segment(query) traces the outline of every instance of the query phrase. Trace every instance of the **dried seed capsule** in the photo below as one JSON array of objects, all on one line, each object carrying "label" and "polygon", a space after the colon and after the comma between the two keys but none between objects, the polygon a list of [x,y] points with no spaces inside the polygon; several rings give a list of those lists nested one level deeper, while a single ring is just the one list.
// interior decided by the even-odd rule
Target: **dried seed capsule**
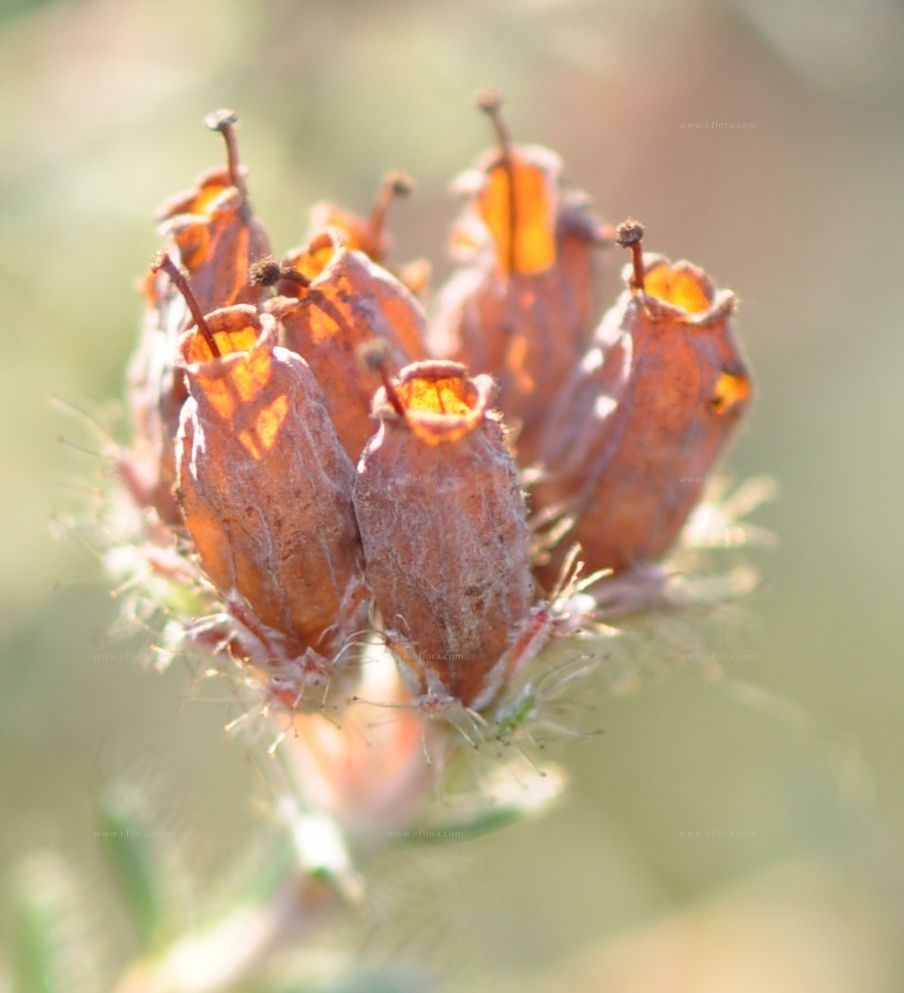
[{"label": "dried seed capsule", "polygon": [[331,659],[357,621],[364,593],[360,568],[360,547],[351,499],[354,468],[339,443],[314,376],[302,358],[277,345],[276,320],[247,306],[239,305],[213,312],[183,336],[180,345],[190,396],[183,408],[177,450],[179,497],[187,525],[205,570],[235,616],[258,642],[253,652],[284,661],[302,658],[318,666]]},{"label": "dried seed capsule", "polygon": [[470,261],[441,291],[428,341],[432,352],[494,375],[500,382],[500,409],[519,429],[518,456],[523,463],[534,460],[541,416],[573,368],[585,346],[593,318],[594,298],[593,246],[601,240],[600,228],[587,212],[585,197],[559,193],[561,161],[553,152],[537,146],[514,146],[500,115],[498,98],[487,98],[481,106],[491,115],[499,137],[499,147],[459,180],[457,187],[472,199],[456,231],[453,245],[459,257]]},{"label": "dried seed capsule", "polygon": [[[376,339],[385,343],[394,367],[404,365],[423,356],[422,336],[424,320],[420,305],[396,279],[362,253],[342,246],[337,232],[331,231],[318,236],[296,262],[311,271],[313,258],[324,264],[317,275],[303,283],[294,283],[298,296],[274,298],[265,307],[280,322],[282,343],[307,359],[325,395],[325,401],[346,452],[356,462],[373,431],[370,413],[371,399],[380,382],[378,374],[361,363],[357,354],[360,346]],[[288,274],[300,271],[293,265]],[[292,280],[283,277],[283,286]]]},{"label": "dried seed capsule", "polygon": [[367,580],[382,615],[390,645],[415,694],[453,699],[477,709],[491,701],[520,657],[513,651],[529,620],[533,585],[528,562],[526,513],[515,467],[507,450],[498,416],[490,412],[492,380],[484,374],[469,380],[464,367],[452,362],[428,361],[410,365],[376,394],[374,409],[381,423],[359,462],[354,498],[365,554]]},{"label": "dried seed capsule", "polygon": [[269,242],[264,228],[252,214],[245,182],[245,169],[239,162],[235,132],[236,116],[232,111],[219,111],[205,119],[208,127],[221,133],[227,145],[228,167],[209,170],[200,176],[195,189],[172,197],[162,205],[157,214],[161,232],[177,249],[178,261],[188,272],[196,296],[204,312],[238,303],[258,303],[262,290],[251,284],[248,277],[249,266],[258,258],[269,253]]},{"label": "dried seed capsule", "polygon": [[362,252],[379,264],[384,263],[389,247],[389,236],[384,228],[390,204],[394,198],[408,196],[413,188],[413,181],[402,172],[391,172],[385,177],[368,217],[362,217],[333,202],[323,201],[313,207],[311,213],[311,236],[315,236],[327,228],[336,228],[344,233],[346,248]]},{"label": "dried seed capsule", "polygon": [[[584,557],[592,569],[609,568],[619,571],[660,559],[670,549],[702,492],[707,477],[735,431],[752,395],[750,380],[730,322],[736,301],[731,291],[716,291],[704,272],[686,262],[671,263],[661,256],[641,255],[639,233],[636,240],[622,230],[623,242],[634,254],[634,264],[624,272],[628,288],[602,322],[592,346],[552,410],[539,450],[547,473],[535,492],[539,506],[559,505],[577,518],[571,537],[582,545]],[[543,574],[547,580],[554,570],[555,562]]]},{"label": "dried seed capsule", "polygon": [[[258,303],[262,290],[248,282],[249,261],[268,251],[268,239],[261,224],[252,216],[235,137],[235,115],[225,110],[209,116],[207,124],[225,137],[228,167],[209,170],[200,177],[194,190],[171,197],[158,211],[162,234],[186,270],[202,313],[238,302]],[[139,343],[127,374],[135,451],[123,454],[133,480],[139,481],[131,488],[140,502],[154,505],[161,519],[172,526],[181,525],[181,515],[172,492],[175,469],[174,445],[180,410],[187,396],[182,375],[175,374],[179,338],[192,321],[183,297],[164,275],[152,269],[144,280],[145,311]]]}]

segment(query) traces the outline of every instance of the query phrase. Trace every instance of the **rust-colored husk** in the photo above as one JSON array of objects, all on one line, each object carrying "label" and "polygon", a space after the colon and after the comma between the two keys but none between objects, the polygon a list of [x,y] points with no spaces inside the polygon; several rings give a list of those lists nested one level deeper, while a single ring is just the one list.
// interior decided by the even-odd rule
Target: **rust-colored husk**
[{"label": "rust-colored husk", "polygon": [[393,399],[382,388],[374,402],[381,426],[359,462],[354,501],[365,553],[367,580],[381,612],[389,643],[415,693],[453,697],[467,705],[479,708],[494,696],[506,676],[507,654],[529,615],[533,587],[529,567],[525,505],[515,466],[505,446],[501,424],[490,408],[493,385],[489,376],[468,377],[463,365],[432,360],[407,366],[392,386]]},{"label": "rust-colored husk", "polygon": [[311,650],[328,660],[354,625],[363,596],[359,539],[351,500],[354,468],[339,443],[314,376],[301,357],[277,345],[276,320],[246,305],[214,311],[206,320],[222,356],[213,359],[207,343],[195,328],[187,332],[179,343],[190,395],[183,409],[177,450],[180,503],[203,568],[237,618],[260,643],[257,648],[263,655],[287,660]]},{"label": "rust-colored husk", "polygon": [[[546,472],[534,495],[537,506],[560,506],[577,519],[568,539],[580,542],[588,566],[619,571],[659,560],[674,544],[691,510],[699,500],[708,476],[728,443],[749,403],[752,385],[730,323],[736,299],[729,291],[716,292],[703,272],[685,261],[672,265],[664,257],[646,255],[645,290],[627,289],[603,320],[591,347],[551,411],[539,451]],[[635,272],[628,266],[625,281],[631,287]],[[556,559],[543,575],[548,580],[554,569]]]}]

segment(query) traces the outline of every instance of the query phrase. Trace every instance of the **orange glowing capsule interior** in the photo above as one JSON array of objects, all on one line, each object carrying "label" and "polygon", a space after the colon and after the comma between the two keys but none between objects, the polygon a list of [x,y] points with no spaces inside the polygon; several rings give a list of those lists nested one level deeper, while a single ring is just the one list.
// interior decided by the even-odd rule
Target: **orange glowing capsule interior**
[{"label": "orange glowing capsule interior", "polygon": [[476,398],[476,392],[472,384],[462,377],[451,377],[437,380],[416,379],[400,384],[396,387],[397,394],[406,412],[457,415],[469,415]]},{"label": "orange glowing capsule interior", "polygon": [[287,258],[288,263],[307,280],[312,281],[318,277],[330,263],[337,246],[329,236],[318,236],[302,251],[290,254]]},{"label": "orange glowing capsule interior", "polygon": [[655,266],[646,272],[644,282],[645,293],[692,314],[705,313],[710,307],[713,301],[705,288],[692,273],[663,264]]},{"label": "orange glowing capsule interior", "polygon": [[[238,404],[249,404],[267,387],[271,377],[271,356],[268,349],[254,347],[259,338],[259,330],[250,324],[235,330],[212,331],[213,339],[219,350],[221,359],[234,355],[242,356],[239,360],[231,362],[225,375],[205,374],[203,367],[197,373],[206,399],[221,418],[228,421],[235,417]],[[288,397],[280,394],[256,410],[253,425],[238,430],[238,439],[250,456],[256,460],[272,447],[288,411]],[[185,359],[191,363],[205,363],[214,359],[209,344],[199,332],[188,340],[185,351]]]},{"label": "orange glowing capsule interior", "polygon": [[743,404],[750,399],[752,390],[749,377],[742,373],[734,373],[723,371],[719,376],[715,385],[715,394],[712,401],[713,408],[720,414],[726,414],[739,404]]},{"label": "orange glowing capsule interior", "polygon": [[554,265],[556,260],[554,195],[547,171],[513,151],[509,162],[503,159],[489,170],[484,187],[477,197],[477,210],[492,237],[500,264],[508,272],[530,275],[546,271]]}]

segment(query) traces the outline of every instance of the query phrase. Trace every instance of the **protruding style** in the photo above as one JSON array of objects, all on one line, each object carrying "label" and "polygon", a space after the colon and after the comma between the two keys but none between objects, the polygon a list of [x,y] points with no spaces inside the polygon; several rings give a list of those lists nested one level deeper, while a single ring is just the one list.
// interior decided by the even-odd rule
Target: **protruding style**
[{"label": "protruding style", "polygon": [[556,154],[542,147],[515,145],[501,111],[501,98],[493,91],[481,95],[477,105],[489,116],[498,146],[480,159],[476,168],[464,174],[455,185],[470,201],[453,234],[453,251],[464,264],[440,293],[430,329],[429,344],[433,354],[462,362],[474,371],[491,373],[500,383],[499,407],[516,430],[519,460],[523,465],[534,460],[541,417],[583,351],[592,325],[594,306],[594,247],[605,240],[582,195],[560,190],[561,162]]},{"label": "protruding style", "polygon": [[644,293],[645,273],[643,259],[642,241],[644,234],[644,227],[639,221],[630,218],[617,226],[616,231],[616,242],[618,246],[629,249],[632,254],[632,260],[633,274],[630,281],[630,288],[641,293]]}]

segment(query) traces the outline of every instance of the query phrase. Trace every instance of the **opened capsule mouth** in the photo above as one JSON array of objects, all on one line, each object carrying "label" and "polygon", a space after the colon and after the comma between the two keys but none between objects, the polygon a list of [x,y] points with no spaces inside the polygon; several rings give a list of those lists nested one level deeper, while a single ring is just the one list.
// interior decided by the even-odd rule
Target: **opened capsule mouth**
[{"label": "opened capsule mouth", "polygon": [[472,414],[479,401],[478,391],[474,384],[463,375],[446,374],[440,369],[431,374],[419,373],[412,379],[402,380],[397,388],[397,393],[407,413],[412,414],[430,413],[439,415],[468,416]]},{"label": "opened capsule mouth", "polygon": [[216,311],[206,316],[207,327],[220,352],[218,357],[213,356],[208,342],[197,328],[190,328],[181,339],[180,347],[191,396],[218,415],[254,460],[261,458],[275,443],[289,409],[289,397],[273,377],[274,349],[277,339],[276,321],[268,314],[257,315],[253,307],[238,305]]},{"label": "opened capsule mouth", "polygon": [[192,392],[201,393],[222,418],[231,418],[239,405],[252,401],[270,383],[273,349],[277,342],[277,326],[275,320],[268,314],[258,315],[252,306],[236,305],[211,312],[205,319],[209,333],[220,352],[219,356],[213,355],[208,339],[194,326],[180,338],[181,365],[187,374]]},{"label": "opened capsule mouth", "polygon": [[[304,247],[288,253],[286,257],[286,263],[298,272],[309,284],[321,277],[335,259],[340,250],[346,247],[347,236],[340,228],[328,227],[314,235]],[[297,288],[299,295],[304,295],[304,289],[300,283]],[[285,288],[285,279],[281,288]]]},{"label": "opened capsule mouth", "polygon": [[189,329],[182,338],[180,350],[184,366],[195,366],[218,362],[232,355],[249,352],[261,338],[265,329],[254,308],[247,305],[238,305],[210,312],[205,318],[208,329],[219,352],[219,356],[214,355],[209,342],[196,326]]},{"label": "opened capsule mouth", "polygon": [[663,261],[646,269],[644,288],[646,294],[691,314],[705,313],[711,307],[713,300],[713,288],[711,282],[703,273],[686,263],[671,265]]},{"label": "opened capsule mouth", "polygon": [[[686,261],[671,262],[660,254],[643,254],[644,272],[643,291],[646,298],[664,306],[665,310],[673,312],[675,316],[689,323],[704,325],[727,315],[735,309],[736,299],[733,293],[727,290],[716,290],[711,280],[701,269]],[[624,270],[625,279],[630,287],[635,273],[630,266]]]},{"label": "opened capsule mouth", "polygon": [[[396,400],[402,409],[405,424],[422,440],[430,444],[439,444],[457,440],[467,435],[479,425],[489,410],[494,391],[494,381],[488,376],[468,377],[466,367],[456,362],[434,360],[414,363],[403,368],[393,386]],[[377,395],[374,406],[380,413],[396,419],[401,419],[398,411],[390,405],[385,386]]]},{"label": "opened capsule mouth", "polygon": [[[367,225],[367,221],[340,205],[329,201],[323,201],[314,205],[311,212],[311,228],[315,233],[312,240],[320,239],[330,230],[341,232],[344,238],[345,247],[371,255],[378,248],[377,241],[373,236]],[[311,248],[311,243],[297,255],[303,255]],[[319,251],[325,254],[328,250],[321,246]]]},{"label": "opened capsule mouth", "polygon": [[196,219],[211,218],[226,205],[231,205],[231,200],[237,195],[241,197],[231,180],[227,167],[215,167],[203,173],[198,179],[195,189],[173,195],[163,202],[155,213],[155,219],[161,223],[173,220],[183,215],[195,215]]}]

